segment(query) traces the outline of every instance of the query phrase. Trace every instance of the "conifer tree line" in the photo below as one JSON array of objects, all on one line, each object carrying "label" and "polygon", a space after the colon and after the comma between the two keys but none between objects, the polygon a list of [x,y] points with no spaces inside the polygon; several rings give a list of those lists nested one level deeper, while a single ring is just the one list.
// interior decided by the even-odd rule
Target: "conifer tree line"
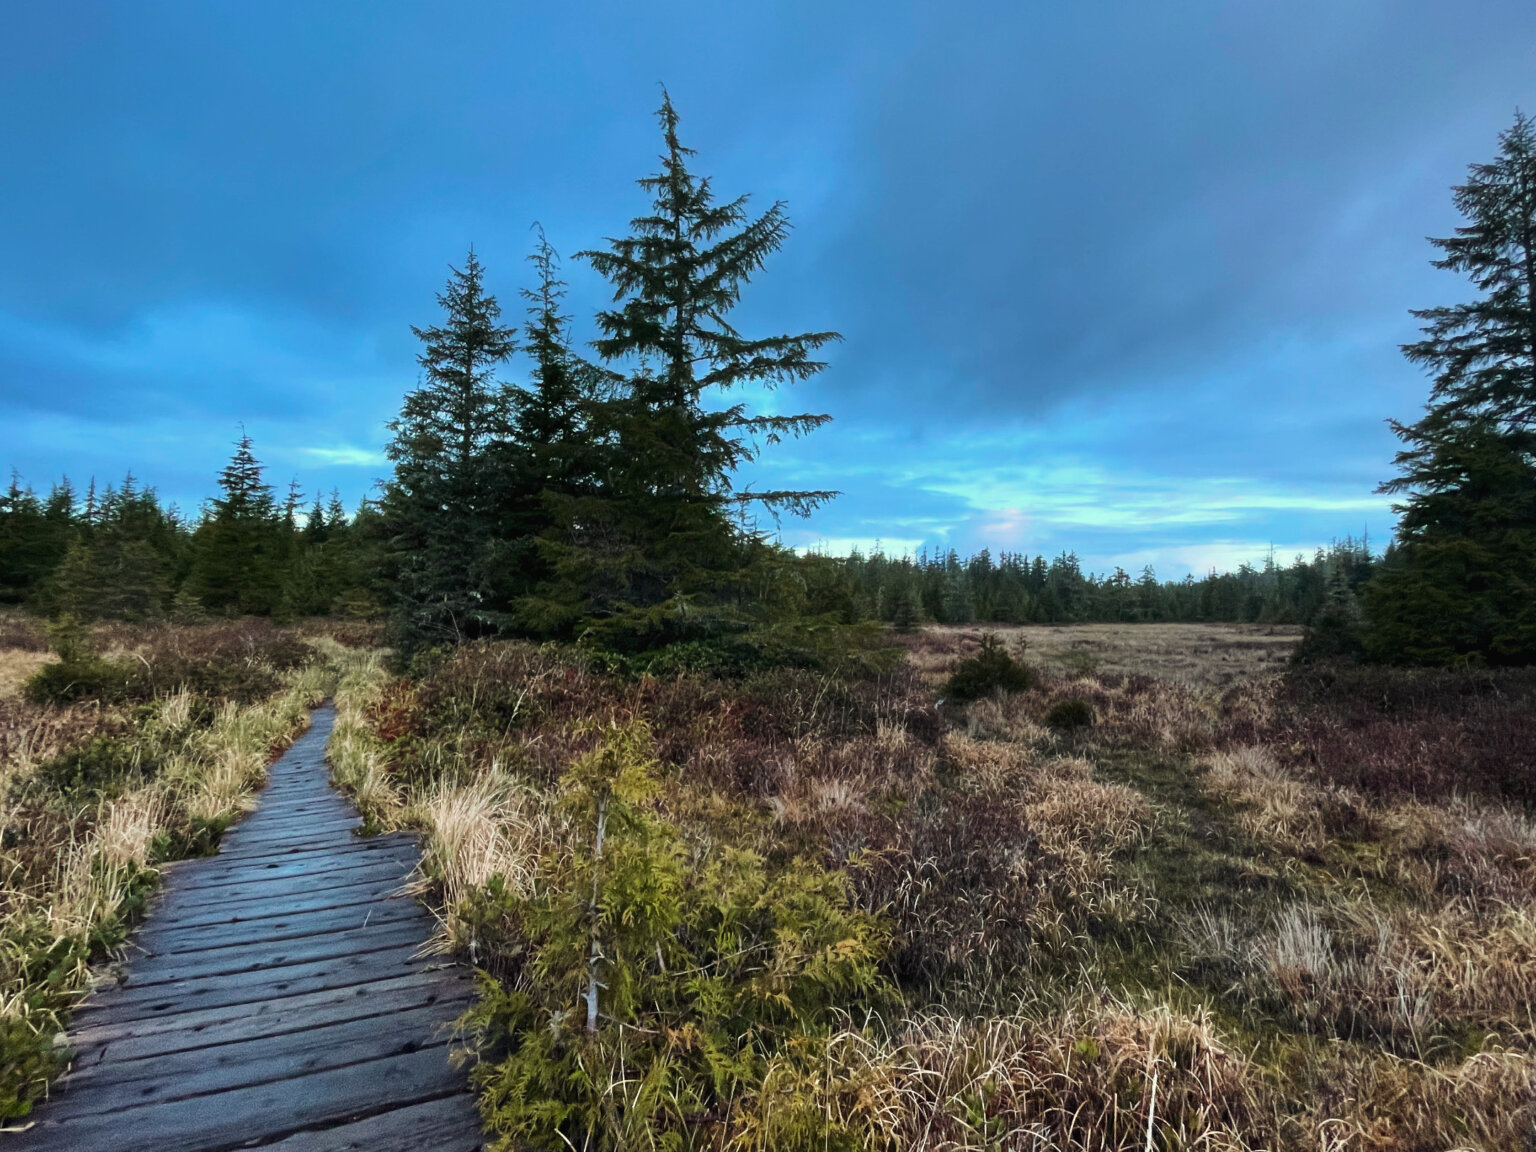
[{"label": "conifer tree line", "polygon": [[97,488],[94,482],[82,494],[65,478],[42,497],[14,476],[0,499],[0,602],[82,619],[193,620],[206,616],[257,615],[285,618],[320,615],[367,617],[380,611],[373,572],[377,566],[373,524],[378,516],[367,502],[349,517],[337,493],[305,506],[295,485],[280,502],[267,482],[250,438],[242,433],[230,461],[217,478],[219,494],[209,500],[197,519],[189,520],[129,474],[120,485]]},{"label": "conifer tree line", "polygon": [[660,171],[637,181],[650,203],[625,234],[576,255],[608,282],[612,302],[593,317],[598,338],[577,348],[557,254],[537,226],[519,325],[506,316],[473,249],[439,293],[437,321],[419,329],[419,385],[406,395],[386,450],[394,472],[351,518],[336,499],[305,507],[297,489],[278,499],[244,436],[199,517],[188,521],[133,480],[82,495],[64,482],[41,497],[15,480],[0,500],[0,601],[89,617],[346,614],[387,616],[403,653],[493,634],[582,643],[619,659],[670,652],[683,663],[818,659],[868,646],[881,624],[1209,621],[1312,625],[1304,654],[1424,664],[1536,662],[1536,127],[1522,114],[1500,138],[1501,153],[1453,191],[1466,224],[1437,246],[1437,266],[1467,275],[1478,293],[1472,302],[1419,312],[1424,336],[1403,351],[1433,377],[1431,399],[1419,421],[1392,425],[1405,444],[1385,491],[1402,495],[1400,531],[1382,555],[1347,539],[1309,558],[1171,582],[1143,572],[1085,575],[1075,555],[800,556],[778,545],[762,520],[809,513],[835,492],[741,490],[736,471],[768,446],[818,429],[828,416],[760,414],[744,403],[741,389],[770,390],[814,377],[836,332],[746,335],[730,319],[745,286],[789,236],[782,202],[753,215],[744,196],[723,202],[691,167],[674,106],[662,98]]},{"label": "conifer tree line", "polygon": [[1120,567],[1108,574],[1085,573],[1077,556],[1069,551],[1053,558],[1004,552],[994,558],[988,549],[964,559],[954,551],[893,557],[877,552],[825,560],[841,572],[855,611],[904,628],[925,621],[953,624],[979,623],[1208,622],[1308,625],[1334,595],[1354,600],[1383,557],[1372,553],[1368,542],[1344,538],[1308,557],[1296,556],[1290,564],[1280,564],[1272,554],[1257,567],[1241,562],[1235,571],[1160,581],[1152,567],[1144,567],[1135,579]]}]

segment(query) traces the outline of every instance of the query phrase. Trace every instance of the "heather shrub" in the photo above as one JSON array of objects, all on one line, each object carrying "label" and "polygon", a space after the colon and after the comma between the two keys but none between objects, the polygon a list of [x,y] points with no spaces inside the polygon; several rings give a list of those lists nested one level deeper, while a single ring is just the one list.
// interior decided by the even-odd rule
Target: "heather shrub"
[{"label": "heather shrub", "polygon": [[1267,716],[1250,730],[1254,740],[1280,749],[1286,762],[1303,774],[1379,797],[1410,795],[1429,801],[1469,792],[1536,805],[1536,669],[1473,670],[1411,669],[1366,665],[1330,665],[1295,669],[1278,685]]},{"label": "heather shrub", "polygon": [[156,630],[143,645],[133,687],[136,696],[143,698],[185,689],[203,697],[222,698],[248,705],[277,691],[282,674],[314,665],[319,658],[313,646],[292,632],[272,626],[263,620],[230,625]]},{"label": "heather shrub", "polygon": [[[26,693],[35,703],[59,705],[90,698],[108,703],[148,700],[184,689],[204,697],[223,698],[247,705],[271,695],[279,687],[281,674],[311,665],[318,659],[312,646],[292,633],[262,621],[231,625],[139,630],[105,627],[92,634],[66,617],[50,627],[50,637],[60,660],[44,666],[27,682]],[[132,657],[108,660],[96,654],[92,644],[113,642],[132,651]]]},{"label": "heather shrub", "polygon": [[0,650],[13,650],[33,652],[44,652],[49,650],[49,645],[44,627],[37,619],[16,613],[0,613]]}]

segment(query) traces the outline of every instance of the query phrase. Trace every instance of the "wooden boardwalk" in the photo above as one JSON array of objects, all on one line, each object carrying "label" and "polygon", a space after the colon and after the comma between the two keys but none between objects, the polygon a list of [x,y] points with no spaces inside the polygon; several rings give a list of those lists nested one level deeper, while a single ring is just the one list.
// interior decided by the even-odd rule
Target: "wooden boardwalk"
[{"label": "wooden boardwalk", "polygon": [[219,856],[174,865],[143,927],[133,939],[121,984],[97,991],[75,1015],[70,1037],[76,1059],[24,1132],[0,1132],[0,1152],[204,1152],[251,1147],[286,1152],[469,1152],[481,1146],[480,1126],[463,1072],[449,1066],[445,1031],[470,1000],[471,986],[463,972],[417,955],[434,926],[429,912],[396,892],[418,857],[414,841],[401,835],[361,839],[350,834],[360,821],[351,804],[328,786],[323,754],[335,713],[327,706],[315,712],[312,726],[275,765],[257,811],[225,835]]}]

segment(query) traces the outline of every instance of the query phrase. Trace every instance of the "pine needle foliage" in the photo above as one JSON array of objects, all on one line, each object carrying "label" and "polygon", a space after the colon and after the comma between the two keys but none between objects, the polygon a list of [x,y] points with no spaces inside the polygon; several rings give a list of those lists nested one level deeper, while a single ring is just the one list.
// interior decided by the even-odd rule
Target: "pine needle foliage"
[{"label": "pine needle foliage", "polygon": [[514,329],[501,325],[497,299],[484,289],[484,268],[471,249],[462,269],[452,269],[449,281],[437,300],[445,315],[440,324],[412,330],[424,346],[418,358],[423,374],[422,385],[407,395],[386,452],[396,469],[382,500],[387,566],[394,585],[398,639],[408,650],[485,633],[493,627],[486,595],[499,566],[495,542],[505,536],[498,521],[510,479],[493,450],[510,439],[514,422],[513,389],[495,379],[496,368],[515,351]]},{"label": "pine needle foliage", "polygon": [[1417,664],[1536,664],[1536,360],[1536,122],[1520,113],[1500,138],[1501,154],[1490,163],[1472,165],[1468,181],[1454,190],[1454,202],[1468,222],[1451,237],[1430,241],[1443,253],[1434,266],[1467,275],[1480,295],[1468,303],[1414,312],[1425,323],[1423,340],[1404,346],[1405,357],[1433,372],[1434,384],[1425,415],[1414,424],[1391,423],[1406,446],[1395,458],[1401,474],[1381,486],[1383,491],[1402,494],[1399,555],[1366,589],[1367,647],[1378,659]]},{"label": "pine needle foliage", "polygon": [[590,433],[613,449],[600,491],[565,503],[561,523],[544,548],[554,576],[526,606],[525,618],[534,631],[581,636],[613,650],[642,650],[741,631],[750,626],[751,544],[761,538],[744,519],[748,507],[802,516],[836,493],[818,490],[742,491],[735,484],[735,471],[766,446],[812,431],[830,418],[822,414],[753,414],[746,403],[721,404],[722,394],[748,387],[770,390],[812,377],[824,367],[814,354],[839,336],[830,331],[748,338],[729,322],[744,286],[788,237],[789,224],[782,202],[755,217],[747,213],[745,196],[718,204],[709,179],[691,173],[671,98],[665,95],[659,114],[664,144],[661,171],[638,182],[653,198],[651,213],[632,220],[630,236],[609,239],[606,249],[577,253],[612,285],[615,307],[598,312],[595,349],[604,362],[626,372],[611,398],[593,405]]},{"label": "pine needle foliage", "polygon": [[270,485],[265,482],[263,466],[254,454],[252,438],[243,431],[230,460],[217,479],[221,494],[211,499],[191,543],[192,565],[184,589],[210,612],[229,615],[273,613],[281,597],[281,573],[286,560],[283,524]]},{"label": "pine needle foliage", "polygon": [[[655,810],[658,780],[649,731],[638,723],[610,729],[597,749],[576,763],[564,781],[560,802],[566,840],[542,856],[532,894],[522,897],[494,880],[467,917],[488,930],[524,941],[523,962],[506,984],[482,975],[482,999],[463,1019],[481,1058],[475,1074],[489,1131],[500,1137],[496,1148],[697,1149],[721,1147],[753,1123],[769,1068],[800,1060],[832,1034],[841,1003],[879,1004],[891,994],[878,969],[887,941],[876,921],[852,908],[846,878],[803,861],[771,873],[751,850],[693,845]],[[776,1148],[841,1148],[847,1143],[807,1086],[773,1105],[798,1119],[790,1133],[775,1129]]]},{"label": "pine needle foliage", "polygon": [[612,437],[604,433],[594,411],[601,399],[612,394],[619,381],[614,373],[580,356],[571,345],[570,318],[561,311],[567,284],[560,278],[559,256],[537,224],[537,244],[529,259],[537,274],[537,287],[521,291],[527,302],[523,349],[532,362],[529,383],[513,390],[513,426],[510,439],[493,452],[514,487],[504,507],[501,598],[509,605],[521,604],[524,617],[533,591],[555,575],[540,546],[554,523],[580,521],[579,502],[592,497],[614,464]]}]

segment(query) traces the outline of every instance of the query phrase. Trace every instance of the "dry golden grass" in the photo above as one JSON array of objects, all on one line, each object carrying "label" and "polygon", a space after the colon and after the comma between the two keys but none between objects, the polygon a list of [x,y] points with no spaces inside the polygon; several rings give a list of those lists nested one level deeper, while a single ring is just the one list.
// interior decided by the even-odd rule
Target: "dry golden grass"
[{"label": "dry golden grass", "polygon": [[435,942],[440,952],[465,952],[473,961],[478,958],[479,943],[458,914],[467,898],[497,876],[512,891],[525,894],[531,889],[539,857],[553,836],[537,798],[502,773],[493,772],[465,786],[436,786],[409,806],[402,819],[427,831],[426,849],[420,867],[423,878],[416,891],[433,893],[442,906],[440,938]]},{"label": "dry golden grass", "polygon": [[1286,625],[1129,623],[1125,624],[1025,625],[929,625],[907,642],[914,664],[926,674],[944,674],[957,654],[971,655],[987,632],[996,632],[1029,661],[1056,670],[1147,675],[1204,689],[1222,689],[1239,682],[1280,673],[1300,637],[1302,629]]},{"label": "dry golden grass", "polygon": [[10,649],[0,649],[0,699],[18,696],[25,681],[52,658],[48,653]]},{"label": "dry golden grass", "polygon": [[[1138,1152],[1145,1148],[1176,1148],[1206,1152],[1244,1152],[1269,1147],[1276,1123],[1266,1104],[1259,1069],[1227,1045],[1203,1013],[1189,1016],[1102,999],[1052,1016],[1017,1014],[976,1017],[931,1012],[914,1016],[894,1036],[872,1039],[851,1030],[832,1040],[826,1059],[827,1105],[867,1147],[951,1152],[1014,1149],[1036,1152]],[[757,1122],[744,1136],[743,1147],[774,1148],[773,1098],[792,1089],[784,1080],[818,1074],[786,1062],[767,1076]]]},{"label": "dry golden grass", "polygon": [[[547,839],[541,804],[595,720],[640,715],[652,722],[669,774],[664,813],[699,842],[724,839],[846,867],[858,899],[892,929],[891,969],[909,998],[881,1027],[858,1015],[824,1052],[787,1054],[769,1069],[755,1118],[732,1147],[770,1149],[783,1134],[773,1101],[815,1090],[864,1147],[914,1149],[1134,1149],[1153,1148],[1530,1152],[1536,1092],[1536,820],[1517,803],[1460,793],[1424,800],[1338,781],[1278,731],[1277,674],[1296,639],[1296,630],[1221,626],[1091,626],[1005,630],[1044,675],[1032,689],[933,710],[938,686],[983,629],[929,629],[904,641],[926,694],[906,681],[847,689],[808,672],[725,686],[696,677],[611,683],[549,651],[499,644],[468,650],[420,683],[391,682],[376,663],[348,681],[332,752],[337,771],[390,823],[428,830],[427,885],[444,907],[444,946],[470,954],[483,947],[457,915],[462,897],[498,874],[516,889]],[[1092,706],[1094,723],[1071,731],[1048,726],[1051,708],[1074,698]]]},{"label": "dry golden grass", "polygon": [[1215,753],[1207,760],[1205,780],[1209,790],[1235,805],[1237,824],[1256,839],[1275,848],[1300,854],[1320,850],[1325,840],[1319,790],[1286,772],[1268,748],[1246,746]]}]

